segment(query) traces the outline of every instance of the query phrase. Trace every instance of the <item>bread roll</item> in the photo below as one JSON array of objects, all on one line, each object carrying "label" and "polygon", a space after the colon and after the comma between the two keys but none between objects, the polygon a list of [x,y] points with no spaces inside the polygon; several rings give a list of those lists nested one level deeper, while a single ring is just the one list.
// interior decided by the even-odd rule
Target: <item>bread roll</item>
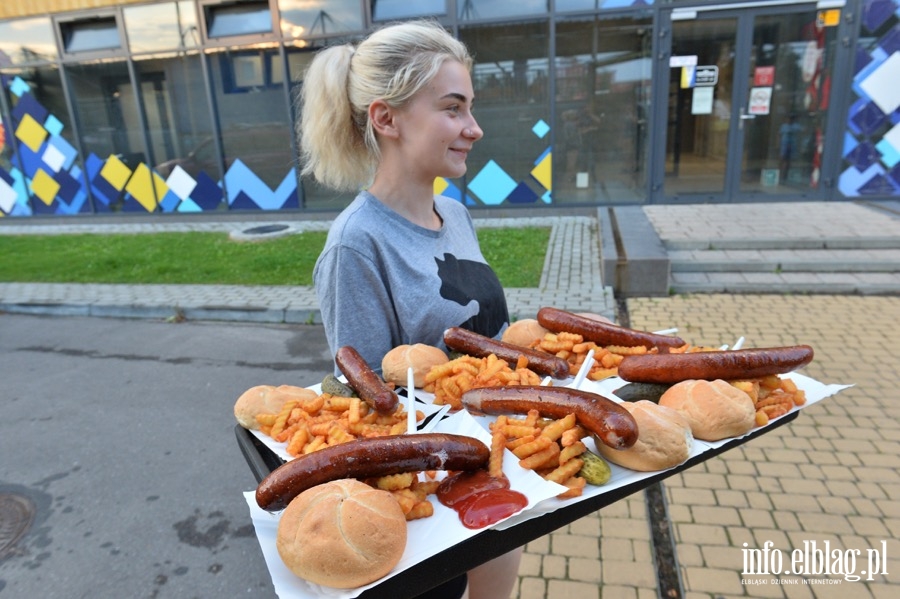
[{"label": "bread roll", "polygon": [[683,414],[689,422],[695,438],[708,441],[715,441],[745,434],[754,428],[756,411],[754,402],[748,394],[723,380],[687,380],[673,385],[660,397],[659,404],[676,410]]},{"label": "bread roll", "polygon": [[596,443],[599,453],[610,462],[629,469],[644,472],[663,470],[676,466],[687,460],[690,454],[693,438],[689,422],[679,412],[646,400],[641,400],[636,402],[624,402],[620,404],[631,413],[638,425],[638,439],[632,447],[624,450],[613,449],[601,442]]},{"label": "bread roll", "polygon": [[407,524],[400,505],[389,492],[377,489],[353,479],[343,479],[316,486],[298,495],[283,512],[277,530],[276,547],[286,566],[296,575],[312,583],[337,588],[355,588],[375,581],[389,573],[402,557],[407,541]]},{"label": "bread roll", "polygon": [[255,430],[259,428],[256,418],[258,414],[267,413],[278,414],[286,402],[292,399],[300,401],[314,399],[317,395],[313,390],[287,385],[282,385],[277,387],[266,385],[261,385],[250,388],[239,397],[234,406],[234,414],[237,421],[244,428]]},{"label": "bread roll", "polygon": [[543,338],[549,331],[549,330],[540,325],[536,319],[521,319],[510,324],[504,332],[501,338],[502,341],[518,346],[527,347],[535,341]]},{"label": "bread roll", "polygon": [[384,380],[405,387],[408,383],[408,368],[413,367],[414,380],[416,388],[422,388],[425,383],[425,377],[432,367],[449,361],[447,354],[442,350],[436,347],[424,344],[416,344],[412,345],[401,345],[390,350],[384,357],[382,361],[382,376]]}]

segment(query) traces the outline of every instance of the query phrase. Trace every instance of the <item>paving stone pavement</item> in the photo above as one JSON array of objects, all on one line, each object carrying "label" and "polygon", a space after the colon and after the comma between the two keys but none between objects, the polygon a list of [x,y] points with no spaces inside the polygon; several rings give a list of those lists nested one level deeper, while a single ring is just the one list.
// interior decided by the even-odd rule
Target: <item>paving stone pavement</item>
[{"label": "paving stone pavement", "polygon": [[[804,410],[795,422],[663,481],[685,599],[715,599],[731,597],[881,599],[897,596],[900,571],[900,408],[897,402],[900,365],[893,348],[900,332],[900,297],[743,295],[699,295],[630,299],[626,302],[631,325],[646,331],[678,326],[680,335],[693,344],[718,345],[745,336],[747,348],[806,343],[815,347],[815,360],[802,372],[822,382],[855,385]],[[629,599],[658,597],[646,506],[640,493],[526,546],[518,595],[521,599]],[[832,581],[838,584],[804,584],[803,576],[743,576],[744,549],[762,549],[767,542],[784,557],[785,570],[790,566],[791,552],[811,543],[843,552],[856,549],[862,552],[853,569],[863,580],[850,581],[841,576],[807,576],[808,581]],[[888,575],[862,575],[869,550],[885,550]]]}]

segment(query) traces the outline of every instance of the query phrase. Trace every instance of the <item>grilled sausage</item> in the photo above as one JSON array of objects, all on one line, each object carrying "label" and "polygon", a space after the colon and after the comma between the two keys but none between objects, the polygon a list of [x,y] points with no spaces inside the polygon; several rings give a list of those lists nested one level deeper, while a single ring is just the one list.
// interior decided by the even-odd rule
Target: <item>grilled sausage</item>
[{"label": "grilled sausage", "polygon": [[618,366],[618,377],[630,382],[665,384],[673,384],[685,380],[700,379],[713,380],[717,379],[732,380],[755,378],[792,372],[810,363],[814,355],[813,349],[807,345],[781,347],[699,352],[679,354],[638,355],[626,356]]},{"label": "grilled sausage", "polygon": [[656,347],[662,352],[667,352],[668,348],[679,347],[685,344],[684,340],[678,337],[658,334],[633,329],[592,319],[559,309],[548,307],[544,307],[538,310],[537,319],[540,325],[553,332],[567,332],[581,335],[585,341],[591,341],[601,346],[615,345],[624,346],[643,346],[649,349]]},{"label": "grilled sausage", "polygon": [[508,386],[470,389],[463,394],[461,400],[464,406],[472,412],[494,415],[503,414],[527,414],[529,410],[537,410],[542,416],[557,419],[574,413],[579,424],[609,446],[616,449],[624,449],[634,445],[638,436],[637,423],[628,411],[615,402],[597,394],[584,391],[561,387],[512,385]]},{"label": "grilled sausage", "polygon": [[507,343],[458,327],[452,327],[444,332],[443,339],[449,349],[477,357],[485,357],[492,354],[508,363],[514,368],[520,356],[525,356],[528,361],[528,368],[538,374],[552,377],[556,379],[566,379],[570,374],[569,365],[567,361],[551,354]]},{"label": "grilled sausage", "polygon": [[396,409],[399,399],[396,393],[388,387],[384,380],[373,370],[352,346],[343,346],[336,351],[335,360],[342,373],[346,376],[349,384],[359,396],[377,411],[383,413],[391,413]]},{"label": "grilled sausage", "polygon": [[327,447],[287,462],[274,470],[260,482],[256,491],[256,503],[264,510],[277,511],[285,508],[291,500],[305,490],[326,482],[347,478],[366,478],[429,470],[474,470],[486,467],[490,453],[489,448],[478,439],[461,435],[437,433],[417,434],[363,438]]}]

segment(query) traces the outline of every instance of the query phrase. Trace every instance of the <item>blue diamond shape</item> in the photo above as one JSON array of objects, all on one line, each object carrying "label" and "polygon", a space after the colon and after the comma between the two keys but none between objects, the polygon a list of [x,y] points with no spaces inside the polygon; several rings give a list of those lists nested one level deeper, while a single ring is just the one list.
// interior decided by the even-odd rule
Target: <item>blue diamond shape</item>
[{"label": "blue diamond shape", "polygon": [[53,114],[49,114],[44,122],[44,126],[47,131],[53,136],[58,136],[61,132],[64,127],[63,123]]},{"label": "blue diamond shape", "polygon": [[867,141],[860,144],[849,153],[847,157],[848,162],[855,166],[860,171],[864,171],[879,160],[878,152],[870,142]]},{"label": "blue diamond shape", "polygon": [[533,133],[540,138],[542,138],[549,132],[550,128],[548,124],[541,118],[532,128]]},{"label": "blue diamond shape", "polygon": [[884,123],[886,118],[883,112],[871,102],[869,102],[851,118],[853,122],[858,128],[860,132],[867,136],[871,135]]},{"label": "blue diamond shape", "polygon": [[494,161],[490,160],[468,185],[468,190],[474,193],[487,205],[500,205],[517,185],[516,181],[511,177]]},{"label": "blue diamond shape", "polygon": [[20,76],[16,76],[12,82],[9,87],[10,90],[15,96],[20,97],[21,95],[30,91],[30,87]]}]

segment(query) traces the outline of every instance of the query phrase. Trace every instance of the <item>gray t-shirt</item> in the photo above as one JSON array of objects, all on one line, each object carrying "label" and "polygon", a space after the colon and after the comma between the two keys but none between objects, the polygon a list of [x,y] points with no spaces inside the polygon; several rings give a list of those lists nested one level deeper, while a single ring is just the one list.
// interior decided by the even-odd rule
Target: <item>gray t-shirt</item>
[{"label": "gray t-shirt", "polygon": [[443,331],[452,326],[460,326],[490,337],[499,337],[510,322],[503,287],[482,256],[471,217],[466,207],[452,199],[436,195],[435,208],[444,222],[438,232],[411,223],[365,190],[337,217],[330,229],[325,247],[314,268],[314,282],[331,354],[346,344],[355,348],[373,369],[380,372],[382,358],[391,348],[404,344],[422,343],[443,348]]}]

